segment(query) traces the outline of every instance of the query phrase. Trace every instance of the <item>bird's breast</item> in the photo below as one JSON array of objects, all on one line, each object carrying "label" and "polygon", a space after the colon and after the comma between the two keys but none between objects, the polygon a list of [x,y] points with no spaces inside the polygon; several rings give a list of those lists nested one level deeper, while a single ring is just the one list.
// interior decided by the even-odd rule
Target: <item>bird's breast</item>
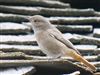
[{"label": "bird's breast", "polygon": [[54,37],[50,36],[48,32],[41,32],[37,34],[36,35],[37,42],[40,47],[44,53],[50,56],[58,56],[63,54],[62,49],[63,51],[63,47],[65,50],[66,46],[65,45],[56,39]]}]

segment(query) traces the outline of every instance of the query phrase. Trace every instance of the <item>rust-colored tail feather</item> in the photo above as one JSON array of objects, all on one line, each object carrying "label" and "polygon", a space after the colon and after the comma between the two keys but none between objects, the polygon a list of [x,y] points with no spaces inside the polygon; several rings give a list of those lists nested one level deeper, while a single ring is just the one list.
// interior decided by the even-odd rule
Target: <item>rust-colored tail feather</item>
[{"label": "rust-colored tail feather", "polygon": [[96,71],[96,67],[90,63],[84,58],[80,55],[75,52],[72,52],[71,57],[72,57],[76,60],[81,62],[92,70],[95,71]]}]

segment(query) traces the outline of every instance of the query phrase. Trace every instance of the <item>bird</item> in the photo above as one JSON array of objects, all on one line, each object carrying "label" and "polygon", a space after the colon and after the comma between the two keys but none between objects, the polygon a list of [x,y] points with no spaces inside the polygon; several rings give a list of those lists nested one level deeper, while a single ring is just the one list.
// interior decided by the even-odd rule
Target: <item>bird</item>
[{"label": "bird", "polygon": [[46,17],[39,15],[34,15],[32,16],[27,18],[31,24],[32,29],[34,30],[34,34],[36,38],[36,40],[43,53],[47,55],[48,56],[52,57],[53,58],[59,58],[63,56],[64,56],[68,57],[67,56],[71,57],[76,60],[82,63],[86,66],[93,71],[96,71],[96,67],[85,59],[81,54],[74,46],[69,40],[64,38],[62,33],[55,27],[54,26],[54,25],[50,23],[50,22]]}]

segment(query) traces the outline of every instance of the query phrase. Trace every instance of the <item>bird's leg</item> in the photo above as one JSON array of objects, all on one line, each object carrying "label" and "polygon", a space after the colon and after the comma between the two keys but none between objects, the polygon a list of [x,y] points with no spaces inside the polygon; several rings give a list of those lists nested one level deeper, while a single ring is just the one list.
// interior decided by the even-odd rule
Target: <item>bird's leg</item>
[{"label": "bird's leg", "polygon": [[96,67],[95,66],[91,64],[85,59],[80,55],[75,52],[76,51],[71,51],[68,55],[75,59],[76,60],[80,62],[81,62],[94,71],[96,71]]}]

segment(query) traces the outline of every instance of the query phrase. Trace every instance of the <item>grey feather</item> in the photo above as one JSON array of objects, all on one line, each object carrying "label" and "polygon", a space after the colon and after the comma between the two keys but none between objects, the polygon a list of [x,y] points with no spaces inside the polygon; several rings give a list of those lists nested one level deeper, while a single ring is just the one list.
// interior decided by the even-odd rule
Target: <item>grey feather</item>
[{"label": "grey feather", "polygon": [[56,39],[64,44],[68,47],[72,49],[77,52],[77,53],[81,55],[80,53],[73,45],[69,40],[63,38],[62,34],[58,29],[54,28],[52,29],[48,29],[48,31],[52,37],[56,37],[54,38]]}]

